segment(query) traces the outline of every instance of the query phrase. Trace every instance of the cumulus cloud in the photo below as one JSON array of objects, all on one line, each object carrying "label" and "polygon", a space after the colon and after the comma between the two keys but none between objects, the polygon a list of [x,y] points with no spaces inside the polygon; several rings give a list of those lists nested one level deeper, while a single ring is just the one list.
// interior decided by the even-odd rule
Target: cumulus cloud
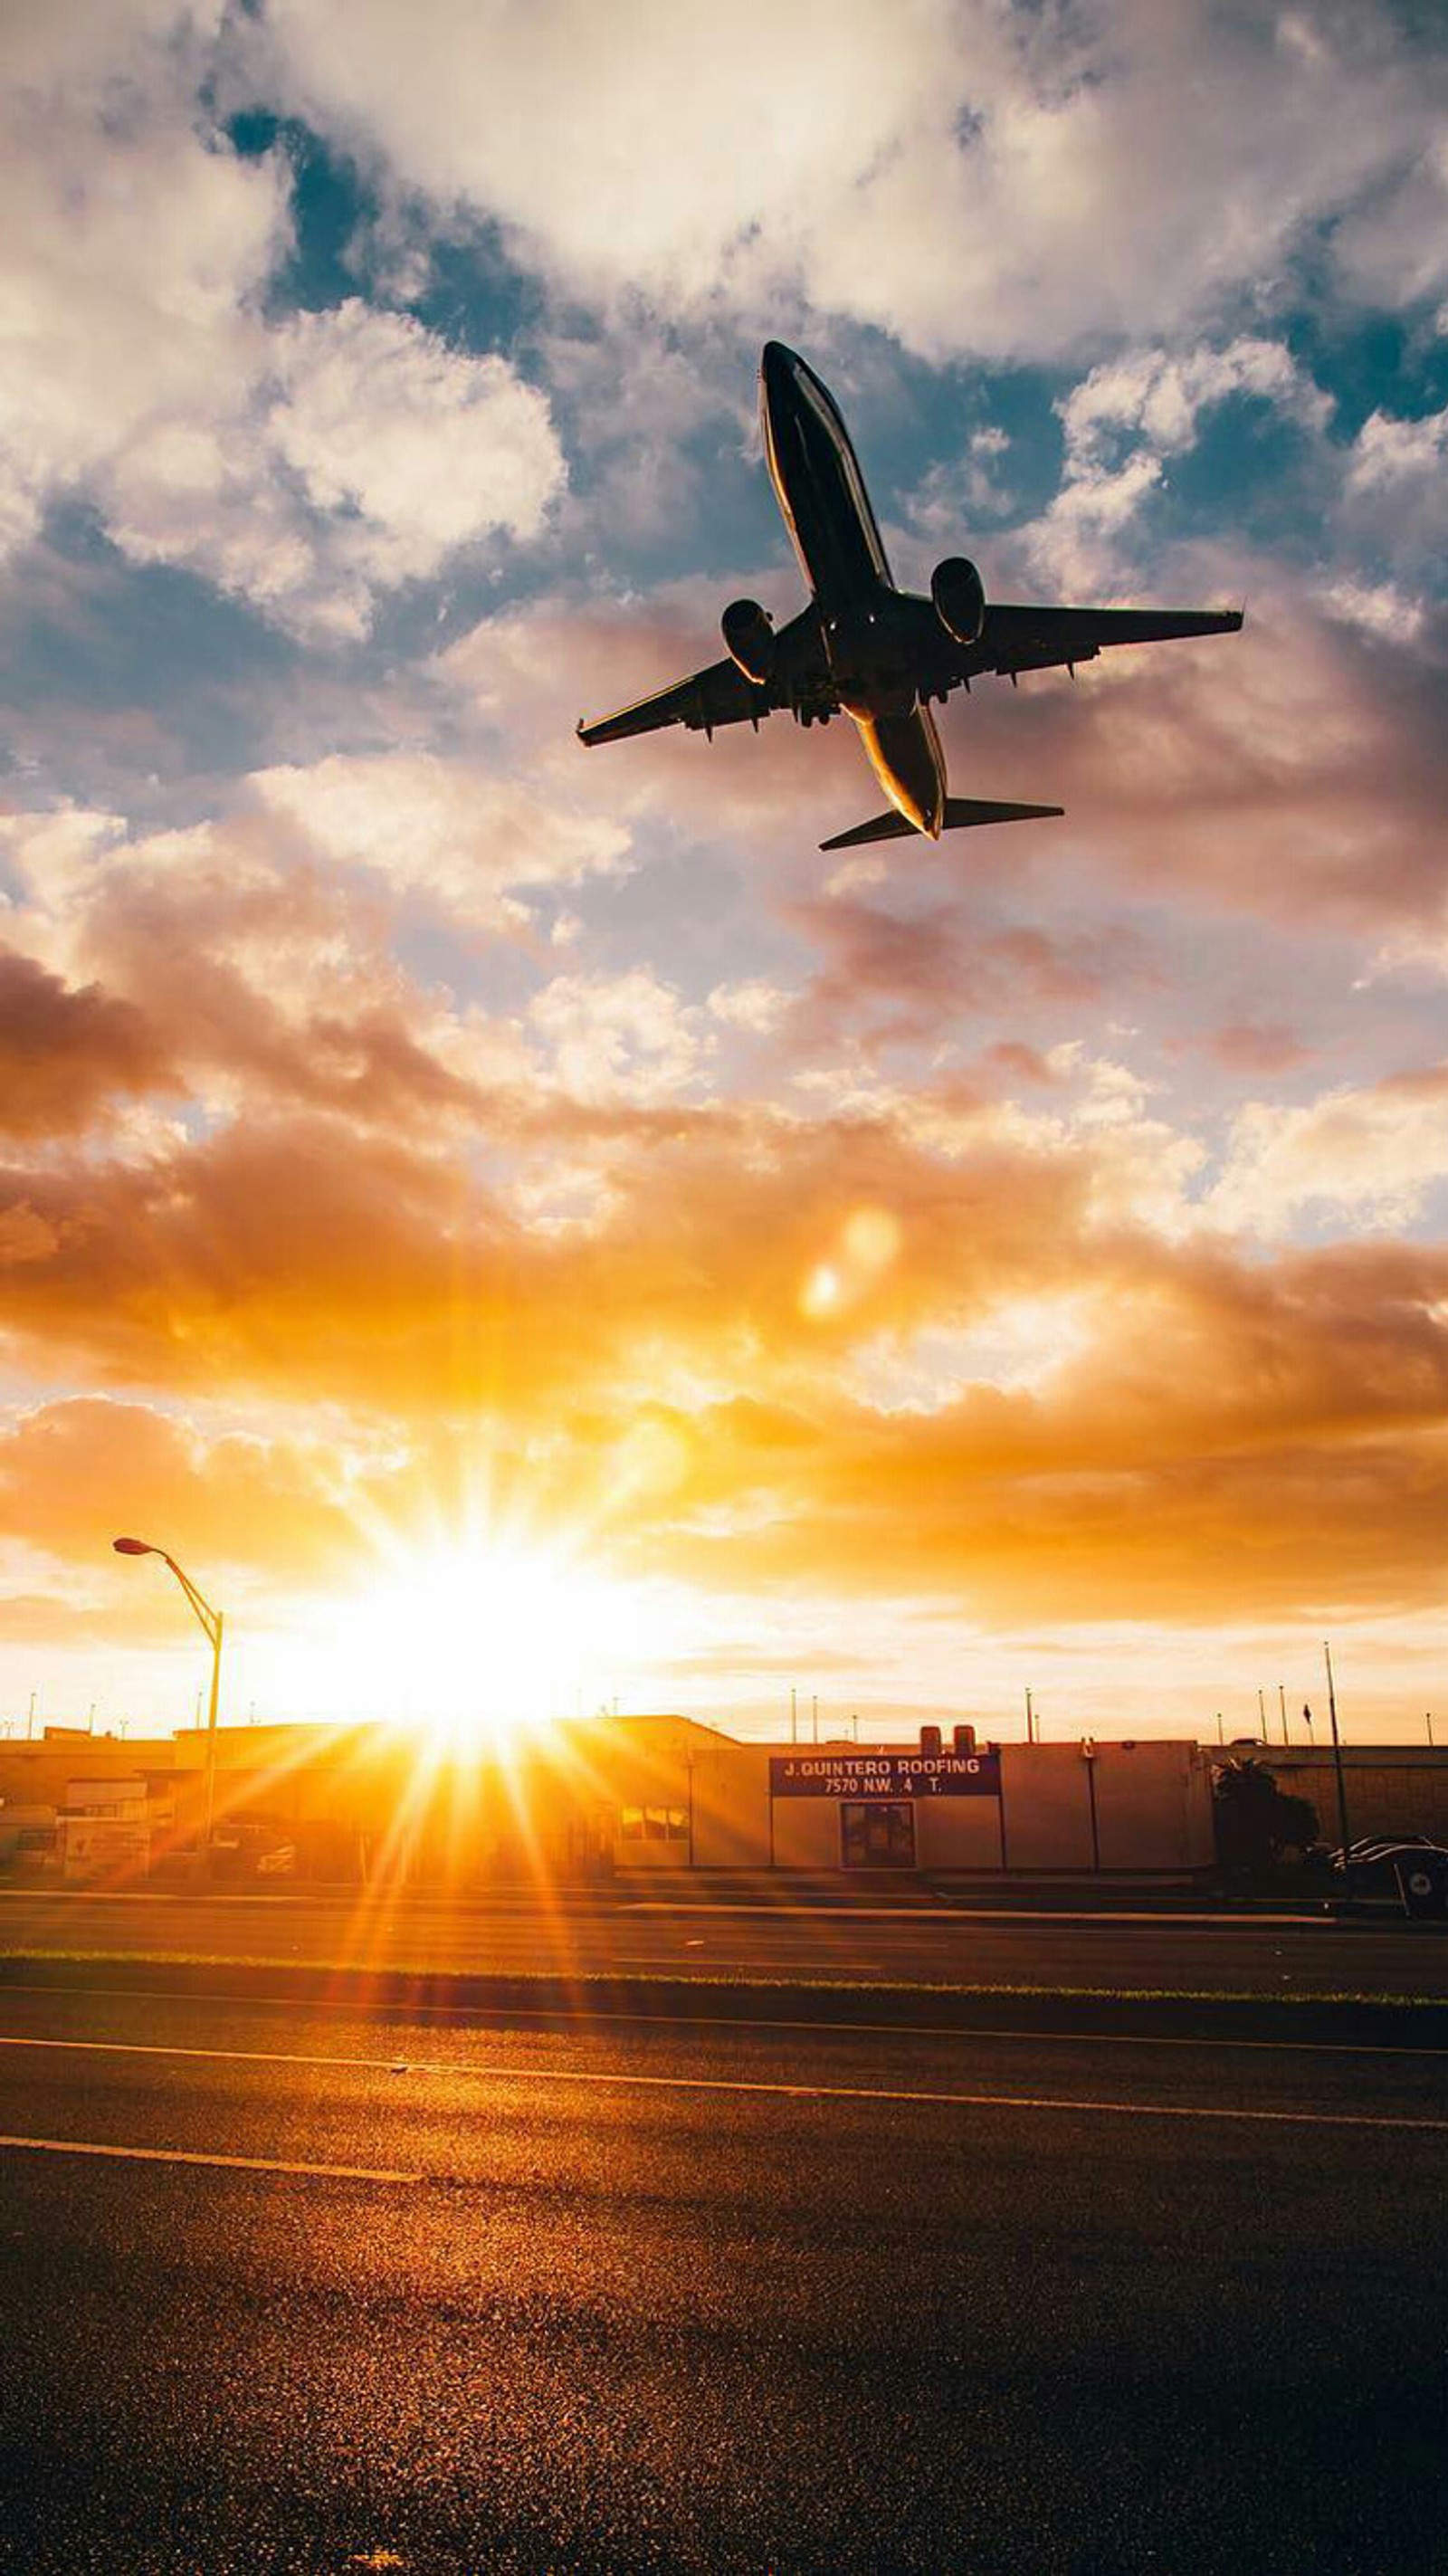
[{"label": "cumulus cloud", "polygon": [[535,997],[526,1011],[529,1026],[543,1042],[550,1080],[580,1101],[665,1101],[688,1087],[703,1067],[714,1040],[701,1027],[701,1013],[682,1005],[676,991],[643,966],[617,976],[566,976],[554,978]]},{"label": "cumulus cloud", "polygon": [[588,876],[617,873],[626,862],[630,838],[624,827],[553,802],[480,764],[423,753],[397,752],[369,757],[333,756],[306,768],[290,766],[255,774],[250,788],[267,810],[294,825],[306,845],[333,862],[366,868],[400,891],[419,896],[470,926],[516,930],[532,918],[519,897],[522,889],[575,886]]},{"label": "cumulus cloud", "polygon": [[62,1134],[82,1128],[120,1096],[135,1096],[164,1086],[174,1077],[155,1029],[135,1004],[92,985],[76,990],[31,958],[0,946],[0,1130],[13,1136]]},{"label": "cumulus cloud", "polygon": [[[1390,638],[1328,614],[1311,592],[1280,574],[1253,592],[1243,634],[1100,656],[1073,687],[1061,674],[1024,682],[1018,692],[978,688],[966,708],[953,701],[941,729],[955,771],[970,765],[999,794],[1047,793],[1067,808],[1066,822],[1042,827],[1110,873],[1185,905],[1220,907],[1279,923],[1303,938],[1332,933],[1399,941],[1404,952],[1436,953],[1445,931],[1447,764],[1441,719],[1442,674],[1432,637]],[[1176,557],[1171,592],[1191,600],[1232,594],[1217,561]]]},{"label": "cumulus cloud", "polygon": [[[519,256],[586,296],[693,309],[718,296],[755,320],[799,301],[892,331],[926,355],[1051,356],[1124,331],[1178,330],[1226,305],[1256,300],[1317,228],[1407,177],[1438,139],[1431,71],[1387,13],[1318,8],[1266,17],[1123,0],[1093,13],[1011,11],[990,0],[911,0],[903,14],[802,0],[786,14],[746,0],[725,19],[664,21],[642,0],[600,18],[577,0],[538,19],[437,0],[425,46],[384,0],[271,0],[272,84],[297,109],[443,208],[466,207],[503,223]],[[1378,234],[1378,270],[1410,292],[1412,245],[1392,230]]]},{"label": "cumulus cloud", "polygon": [[29,21],[23,42],[9,48],[0,95],[0,219],[5,241],[7,358],[0,384],[0,542],[10,552],[38,532],[49,503],[71,493],[94,503],[114,541],[135,561],[184,565],[294,627],[345,636],[366,631],[376,590],[432,574],[456,549],[497,535],[534,536],[564,477],[546,402],[501,357],[458,354],[407,317],[348,302],[335,311],[272,318],[267,290],[292,235],[290,166],[279,149],[251,159],[235,151],[202,105],[222,15],[155,3],[93,12],[63,9]]},{"label": "cumulus cloud", "polygon": [[788,991],[762,978],[751,978],[718,985],[708,995],[708,1010],[726,1026],[754,1036],[765,1036],[777,1029],[789,1009],[792,997]]},{"label": "cumulus cloud", "polygon": [[[366,1124],[445,1126],[482,1096],[468,1071],[445,1060],[455,1029],[447,1005],[423,993],[386,952],[387,916],[325,875],[287,864],[254,823],[219,824],[126,840],[111,817],[71,814],[12,819],[7,836],[28,898],[12,914],[12,937],[27,944],[9,968],[16,1061],[10,1120],[35,1137],[69,1132],[125,1094],[179,1093],[215,1117],[264,1100],[327,1106]],[[155,1141],[133,1116],[128,1142],[143,1155]]]},{"label": "cumulus cloud", "polygon": [[[204,1432],[181,1415],[145,1403],[81,1396],[20,1411],[0,1431],[0,1540],[14,1537],[62,1566],[72,1557],[103,1574],[115,1526],[158,1535],[180,1556],[233,1576],[262,1567],[295,1581],[326,1576],[345,1558],[350,1533],[335,1446],[289,1436]],[[170,1592],[118,1578],[114,1608],[133,1632],[172,1636],[177,1608]]]},{"label": "cumulus cloud", "polygon": [[523,384],[505,359],[455,353],[407,316],[374,311],[354,298],[333,311],[299,315],[265,333],[230,416],[213,401],[192,416],[164,416],[113,459],[104,483],[110,533],[133,559],[184,564],[288,623],[319,634],[354,635],[367,631],[376,591],[433,575],[456,550],[502,533],[523,540],[536,534],[563,481],[563,462],[544,396]]},{"label": "cumulus cloud", "polygon": [[1424,561],[1440,553],[1448,526],[1448,474],[1448,406],[1438,412],[1404,418],[1376,408],[1364,423],[1350,452],[1346,479],[1345,516],[1348,530],[1375,546],[1400,570],[1405,562],[1420,574]]},{"label": "cumulus cloud", "polygon": [[1111,585],[1120,565],[1122,535],[1164,480],[1165,461],[1194,447],[1203,413],[1234,397],[1263,401],[1310,433],[1322,432],[1333,408],[1330,400],[1299,367],[1283,343],[1241,335],[1227,344],[1174,353],[1162,348],[1138,349],[1098,365],[1057,404],[1065,447],[1062,485],[1042,518],[1024,537],[1028,558],[1040,577],[1078,589]]},{"label": "cumulus cloud", "polygon": [[1377,1227],[1402,1227],[1421,1215],[1427,1196],[1448,1178],[1448,1064],[1386,1078],[1365,1089],[1340,1088],[1304,1105],[1253,1102],[1234,1121],[1229,1158],[1209,1205],[1223,1224],[1269,1234],[1285,1232],[1304,1208],[1350,1217]]}]

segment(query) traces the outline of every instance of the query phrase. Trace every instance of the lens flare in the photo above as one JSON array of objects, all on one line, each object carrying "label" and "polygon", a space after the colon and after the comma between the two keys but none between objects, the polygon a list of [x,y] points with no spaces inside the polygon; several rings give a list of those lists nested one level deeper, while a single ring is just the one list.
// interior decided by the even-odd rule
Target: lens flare
[{"label": "lens flare", "polygon": [[552,1720],[592,1710],[668,1650],[667,1616],[645,1586],[613,1580],[562,1543],[479,1532],[474,1536],[391,1547],[330,1622],[331,1685],[352,1707],[373,1709],[445,1748],[504,1751],[517,1736],[544,1731]]}]

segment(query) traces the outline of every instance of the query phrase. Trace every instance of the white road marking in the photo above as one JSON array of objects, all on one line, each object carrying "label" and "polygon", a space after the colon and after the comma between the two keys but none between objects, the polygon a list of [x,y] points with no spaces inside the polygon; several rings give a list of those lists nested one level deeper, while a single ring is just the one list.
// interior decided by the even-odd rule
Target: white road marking
[{"label": "white road marking", "polygon": [[363,2181],[376,2184],[415,2185],[423,2179],[419,2172],[357,2167],[162,2148],[145,2145],[125,2145],[46,2138],[24,2135],[0,2135],[0,2149],[46,2152],[67,2155],[258,2172],[297,2177]]},{"label": "white road marking", "polygon": [[[743,1966],[752,1971],[763,1969],[798,1969],[798,1957],[779,1958],[750,1954],[738,1963],[719,1957],[705,1959],[660,1957],[659,1952],[629,1953],[610,1951],[604,1964],[608,1967],[644,1967],[680,1978],[688,1978],[698,1971],[706,1982],[721,1968]],[[887,1963],[840,1954],[827,1947],[815,1964],[836,1974],[847,1971],[885,1974]]]},{"label": "white road marking", "polygon": [[[818,2084],[616,2070],[523,2067],[493,2063],[452,2064],[417,2060],[211,2049],[180,2045],[5,2036],[0,2046],[386,2073],[494,2083],[603,2086],[682,2092],[706,2092],[816,2100],[876,2101],[897,2104],[1075,2111],[1085,2113],[1382,2130],[1413,2130],[1448,2134],[1448,2119],[1399,2114],[1372,2114],[1137,2103],[1079,2097],[1017,2096],[950,2090]],[[298,2168],[280,2170],[341,2171],[346,2169]]]},{"label": "white road marking", "polygon": [[[557,1920],[589,1926],[663,1915],[812,1921],[883,1921],[988,1924],[1007,1931],[1018,1924],[1055,1924],[1066,1928],[1094,1924],[1202,1928],[1244,1927],[1266,1932],[1278,1927],[1377,1931],[1403,1929],[1403,1918],[1394,1911],[1348,1923],[1323,1912],[1164,1911],[1129,1907],[1068,1909],[1007,1905],[896,1905],[829,1901],[816,1904],[783,1901],[733,1904],[704,1900],[623,1896],[610,1903],[584,1901],[564,1908]],[[401,1910],[384,1894],[358,1906],[356,1898],[300,1899],[285,1891],[197,1897],[194,1891],[134,1887],[68,1892],[0,1887],[0,1899],[50,1907],[54,1913],[113,1903],[167,1907],[290,1907],[300,1915],[359,1911],[364,1920],[413,1916],[417,1920],[463,1912],[466,1919],[506,1922],[528,1912],[523,1902],[495,1907],[451,1907],[441,1900],[420,1900]]]},{"label": "white road marking", "polygon": [[[344,1998],[318,1997],[299,2003],[296,1998],[201,1990],[187,1992],[130,1986],[73,1989],[45,1981],[0,1978],[0,2002],[6,1993],[40,1994],[63,2000],[163,2001],[175,2005],[223,2005],[245,2011],[284,2012],[293,2017],[330,2013],[361,2021],[387,2016],[402,2023],[459,2020],[480,2030],[505,2022],[561,2022],[571,2027],[601,2024],[708,2031],[813,2032],[851,2038],[885,2037],[990,2040],[1036,2044],[1148,2047],[1327,2056],[1446,2057],[1448,2047],[1425,2044],[1316,2042],[1199,2035],[995,2028],[985,2025],[947,2025],[706,2014],[658,2014],[634,2010],[594,2009],[585,2012],[533,2005],[516,2007],[399,2003],[370,2006]],[[1274,1999],[1246,1989],[1225,1999],[1246,2006]],[[14,2040],[0,2037],[0,2045],[25,2044],[22,2034]],[[1180,1999],[1168,1993],[1162,2000],[1173,2004]],[[341,2059],[323,2058],[318,2063],[344,2063]],[[1445,1999],[1427,1998],[1436,2007]]]}]

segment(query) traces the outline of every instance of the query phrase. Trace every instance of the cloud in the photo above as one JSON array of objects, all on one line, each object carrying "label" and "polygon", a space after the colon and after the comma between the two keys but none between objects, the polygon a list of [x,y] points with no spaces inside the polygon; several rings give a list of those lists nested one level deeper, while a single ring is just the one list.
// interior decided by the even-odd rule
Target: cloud
[{"label": "cloud", "polygon": [[130,1630],[171,1640],[181,1606],[170,1587],[118,1568],[109,1541],[121,1530],[147,1537],[225,1580],[265,1571],[292,1584],[333,1574],[356,1545],[347,1513],[347,1479],[338,1466],[335,1444],[306,1443],[294,1435],[206,1434],[183,1416],[145,1404],[82,1396],[18,1412],[0,1432],[0,1540],[13,1537],[52,1562],[58,1579],[71,1562],[114,1595],[114,1611]]},{"label": "cloud", "polygon": [[763,978],[750,978],[736,982],[717,985],[708,995],[707,1006],[710,1012],[726,1026],[754,1036],[767,1036],[777,1029],[789,1010],[793,997],[790,992]]},{"label": "cloud", "polygon": [[703,1069],[714,1041],[701,1026],[700,1012],[680,1005],[678,994],[643,966],[617,976],[567,976],[555,978],[534,997],[527,1010],[527,1023],[545,1045],[550,1079],[576,1100],[588,1103],[611,1101],[651,1102],[668,1100],[690,1086]]},{"label": "cloud", "polygon": [[591,875],[619,873],[629,850],[629,835],[621,825],[547,801],[520,782],[496,775],[483,764],[424,752],[334,757],[306,767],[289,766],[255,774],[249,788],[267,810],[295,825],[309,849],[335,863],[365,867],[400,892],[416,895],[471,926],[516,931],[531,919],[520,890],[576,885]]},{"label": "cloud", "polygon": [[230,411],[243,393],[259,347],[258,297],[290,238],[288,173],[279,154],[245,162],[205,128],[193,105],[207,34],[201,13],[121,4],[102,15],[74,7],[28,14],[24,35],[10,27],[0,107],[0,215],[6,247],[9,347],[0,398],[0,454],[6,465],[11,541],[34,530],[51,493],[83,485],[169,420],[213,419]]},{"label": "cloud", "polygon": [[1397,564],[1408,563],[1421,578],[1423,559],[1440,553],[1448,525],[1445,466],[1448,462],[1448,409],[1408,419],[1375,409],[1363,424],[1348,458],[1344,515],[1347,531],[1371,542]]},{"label": "cloud", "polygon": [[[946,1091],[875,1111],[794,1116],[659,1097],[641,1027],[672,1080],[669,1007],[637,986],[627,995],[553,996],[557,1048],[589,1044],[595,1003],[625,1031],[577,1071],[572,1101],[518,1085],[488,1118],[489,1158],[555,1182],[570,1167],[599,1184],[579,1218],[562,1227],[527,1219],[425,1138],[371,1134],[338,1115],[253,1116],[121,1166],[71,1152],[0,1176],[0,1238],[17,1229],[4,1309],[11,1358],[222,1407],[322,1407],[412,1451],[446,1420],[524,1460],[539,1517],[596,1526],[623,1564],[703,1582],[953,1598],[985,1616],[1150,1616],[1322,1601],[1429,1600],[1441,1570],[1444,1399],[1448,1392],[1448,1253],[1369,1244],[1241,1259],[1220,1235],[1166,1239],[1152,1218],[1152,1173],[1179,1149],[1119,1070],[1091,1069],[1079,1114],[1039,1117]],[[670,1473],[611,1509],[616,1472],[643,1413],[656,1424]],[[623,1099],[640,1053],[649,1099]],[[81,1492],[72,1450],[53,1491]],[[216,1545],[226,1510],[217,1467]]]},{"label": "cloud", "polygon": [[[1386,938],[1390,931],[1430,953],[1443,937],[1448,766],[1441,722],[1441,639],[1429,626],[1412,640],[1367,634],[1335,617],[1289,576],[1259,565],[1243,634],[1104,654],[1073,685],[1061,674],[1023,682],[1018,692],[977,688],[968,704],[951,703],[941,729],[955,775],[970,767],[1000,795],[1050,795],[1067,817],[1042,831],[1112,876],[1188,910],[1207,905],[1278,923],[1309,942],[1319,936]],[[1169,595],[1206,601],[1240,588],[1243,567],[1187,554],[1171,560]]]},{"label": "cloud", "polygon": [[[385,0],[272,0],[264,87],[452,217],[460,207],[504,225],[515,255],[576,297],[679,313],[721,300],[756,326],[801,304],[887,330],[925,355],[1055,356],[1125,332],[1176,332],[1226,307],[1271,301],[1274,283],[1325,225],[1405,181],[1438,139],[1432,64],[1385,11],[1302,10],[1273,17],[1120,0],[1094,13],[1008,11],[987,0],[912,0],[903,17],[800,0],[786,15],[745,0],[726,19],[664,22],[641,0],[599,17],[575,0],[536,20],[439,0],[424,48]],[[1404,227],[1377,233],[1375,279],[1403,296],[1428,284]],[[1368,241],[1359,233],[1351,252],[1362,275]]]},{"label": "cloud", "polygon": [[1380,1228],[1400,1228],[1420,1217],[1429,1194],[1448,1178],[1448,1063],[1396,1074],[1358,1091],[1343,1086],[1305,1105],[1253,1102],[1240,1111],[1234,1123],[1228,1160],[1209,1204],[1222,1224],[1268,1234],[1285,1232],[1304,1208],[1313,1207]]},{"label": "cloud", "polygon": [[1405,595],[1392,583],[1365,584],[1345,577],[1326,585],[1318,595],[1329,614],[1369,635],[1400,644],[1413,644],[1424,632],[1428,616],[1423,601]]},{"label": "cloud", "polygon": [[[14,1114],[31,1137],[67,1134],[124,1094],[183,1098],[214,1118],[279,1102],[337,1109],[363,1125],[448,1128],[483,1097],[467,1067],[447,1061],[456,1021],[440,997],[424,995],[386,952],[387,911],[318,870],[291,864],[256,821],[239,820],[125,841],[113,817],[73,813],[12,819],[6,838],[25,883],[27,899],[12,915],[12,936],[30,951],[13,962]],[[156,1144],[143,1119],[131,1112],[125,1146],[144,1155]]]},{"label": "cloud", "polygon": [[272,318],[267,293],[292,239],[291,168],[280,149],[249,158],[235,151],[202,104],[224,35],[221,12],[122,4],[103,13],[49,12],[8,55],[0,102],[0,221],[6,244],[8,353],[0,397],[0,543],[9,554],[39,533],[49,504],[71,494],[91,501],[114,542],[134,561],[185,566],[284,623],[323,637],[365,633],[378,590],[432,575],[457,550],[500,535],[530,539],[562,487],[565,471],[545,400],[502,357],[462,355],[404,315],[370,310],[354,298],[335,310]]},{"label": "cloud", "polygon": [[1208,1052],[1231,1072],[1257,1075],[1283,1072],[1306,1061],[1312,1052],[1288,1028],[1276,1023],[1235,1022],[1212,1031],[1206,1042]]},{"label": "cloud", "polygon": [[276,618],[320,638],[359,636],[369,629],[376,592],[433,576],[457,551],[503,534],[523,541],[536,535],[565,478],[562,457],[544,396],[522,383],[507,360],[458,354],[407,316],[374,311],[354,298],[333,311],[298,315],[266,332],[233,411],[163,419],[112,462],[104,487],[109,533],[134,561],[184,564]]},{"label": "cloud", "polygon": [[[791,1044],[807,1053],[844,1040],[862,1049],[942,1038],[981,1010],[1009,1006],[1018,1014],[1040,1001],[1094,1002],[1103,990],[1105,956],[1093,938],[1059,935],[1028,924],[982,930],[962,904],[940,905],[907,913],[838,888],[837,878],[823,898],[791,901],[785,908],[789,923],[806,937],[823,962],[798,995],[788,1021]],[[1129,942],[1121,941],[1114,962],[1118,976],[1127,965]]]},{"label": "cloud", "polygon": [[1389,1250],[1291,1258],[1265,1271],[1195,1248],[1149,1268],[1096,1274],[1083,1303],[1090,1326],[1062,1351],[1052,1302],[1041,1309],[1049,1377],[951,1392],[931,1410],[798,1406],[785,1416],[740,1403],[717,1408],[698,1424],[692,1519],[675,1530],[673,1560],[689,1577],[780,1586],[812,1581],[954,1599],[961,1616],[1058,1624],[1081,1620],[1285,1615],[1426,1605],[1432,1599],[1448,1476],[1442,1417],[1448,1378],[1445,1256]]},{"label": "cloud", "polygon": [[76,990],[31,958],[0,945],[0,1132],[14,1136],[67,1134],[84,1128],[118,1098],[166,1088],[176,1078],[157,1034],[135,1003],[109,994],[95,984]]},{"label": "cloud", "polygon": [[1164,480],[1164,461],[1195,446],[1202,413],[1234,397],[1263,401],[1313,435],[1322,432],[1332,411],[1332,401],[1305,374],[1282,343],[1241,335],[1222,347],[1205,345],[1184,353],[1140,348],[1100,364],[1057,403],[1065,445],[1062,486],[1042,518],[1023,534],[1028,558],[1039,577],[1077,590],[1110,588],[1120,571],[1122,535]]},{"label": "cloud", "polygon": [[1284,344],[1253,336],[1240,336],[1221,347],[1205,345],[1181,354],[1159,349],[1137,350],[1099,365],[1059,403],[1069,467],[1082,468],[1097,461],[1115,437],[1134,433],[1160,455],[1180,454],[1195,445],[1201,413],[1229,398],[1246,396],[1266,402],[1318,431],[1331,416],[1332,400],[1305,375]]}]

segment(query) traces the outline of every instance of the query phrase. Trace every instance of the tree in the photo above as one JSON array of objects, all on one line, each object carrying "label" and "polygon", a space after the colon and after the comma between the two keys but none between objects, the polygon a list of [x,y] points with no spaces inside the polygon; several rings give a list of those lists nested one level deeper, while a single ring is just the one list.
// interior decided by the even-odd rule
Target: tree
[{"label": "tree", "polygon": [[1287,1849],[1306,1850],[1320,1838],[1316,1811],[1307,1799],[1281,1791],[1269,1766],[1247,1756],[1218,1766],[1214,1780],[1214,1819],[1218,1856],[1225,1868],[1250,1874],[1279,1866]]}]

